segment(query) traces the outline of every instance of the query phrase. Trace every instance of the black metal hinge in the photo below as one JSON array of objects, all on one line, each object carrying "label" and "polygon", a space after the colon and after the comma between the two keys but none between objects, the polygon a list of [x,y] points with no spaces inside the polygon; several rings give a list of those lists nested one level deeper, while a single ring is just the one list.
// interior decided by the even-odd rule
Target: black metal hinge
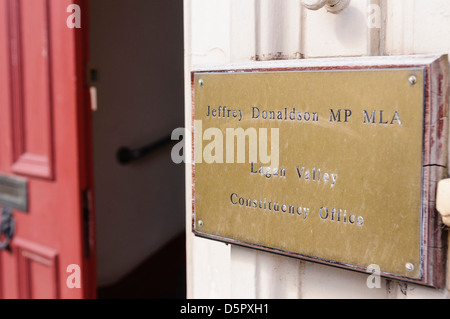
[{"label": "black metal hinge", "polygon": [[93,232],[92,225],[92,218],[91,214],[92,208],[92,202],[91,193],[90,189],[86,189],[82,191],[82,214],[84,245],[84,254],[86,258],[90,258],[91,255],[93,235],[92,230]]}]

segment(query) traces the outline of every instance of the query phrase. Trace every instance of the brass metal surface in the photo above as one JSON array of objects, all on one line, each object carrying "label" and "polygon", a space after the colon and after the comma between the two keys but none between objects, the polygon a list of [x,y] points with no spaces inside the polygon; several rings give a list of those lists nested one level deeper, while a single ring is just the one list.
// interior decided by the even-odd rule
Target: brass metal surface
[{"label": "brass metal surface", "polygon": [[[194,92],[194,153],[198,155],[194,164],[193,187],[194,230],[196,234],[319,261],[324,261],[363,270],[374,264],[379,266],[382,272],[415,279],[421,278],[423,237],[422,210],[422,170],[424,107],[424,68],[416,67],[399,69],[250,72],[196,73],[193,78]],[[245,163],[227,162],[227,128],[257,129],[258,143],[262,141],[259,129],[266,128],[269,136],[274,128],[279,130],[279,162],[267,175],[268,165],[259,159],[251,163],[248,148],[251,139],[246,139]],[[218,156],[211,149],[212,142],[223,146],[223,163],[207,163],[204,158],[207,154]],[[267,144],[269,155],[272,141],[269,137]],[[219,128],[223,136],[215,134]]]}]

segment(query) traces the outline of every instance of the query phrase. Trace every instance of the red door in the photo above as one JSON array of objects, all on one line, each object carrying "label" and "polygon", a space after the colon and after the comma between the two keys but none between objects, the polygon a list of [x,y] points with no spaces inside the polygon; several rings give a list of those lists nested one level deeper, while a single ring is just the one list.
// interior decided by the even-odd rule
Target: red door
[{"label": "red door", "polygon": [[81,18],[82,24],[80,29],[68,27],[68,6],[74,2],[69,0],[0,0],[0,203],[2,207],[2,232],[0,242],[6,244],[12,229],[9,225],[15,224],[12,240],[0,253],[0,298],[95,298],[96,285],[95,281],[92,200],[92,193],[90,112],[84,74],[86,58],[87,6],[81,1],[74,1],[82,7]]}]

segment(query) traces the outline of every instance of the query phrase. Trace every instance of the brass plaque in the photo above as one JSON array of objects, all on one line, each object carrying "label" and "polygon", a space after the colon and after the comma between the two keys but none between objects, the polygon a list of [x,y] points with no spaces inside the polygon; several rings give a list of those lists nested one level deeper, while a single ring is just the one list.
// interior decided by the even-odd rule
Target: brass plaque
[{"label": "brass plaque", "polygon": [[371,265],[379,266],[384,275],[420,280],[423,274],[424,250],[423,174],[425,70],[422,66],[409,68],[287,71],[229,72],[193,72],[193,141],[194,145],[193,184],[193,230],[196,235],[352,269],[364,271]]}]

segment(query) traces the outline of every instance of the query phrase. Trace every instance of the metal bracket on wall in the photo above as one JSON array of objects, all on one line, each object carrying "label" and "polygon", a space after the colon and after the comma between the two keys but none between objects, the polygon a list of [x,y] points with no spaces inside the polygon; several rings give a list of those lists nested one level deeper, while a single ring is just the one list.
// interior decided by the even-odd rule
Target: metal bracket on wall
[{"label": "metal bracket on wall", "polygon": [[310,10],[318,10],[326,6],[326,10],[331,13],[338,13],[342,11],[349,6],[350,2],[350,0],[302,0],[302,5],[306,8]]}]

